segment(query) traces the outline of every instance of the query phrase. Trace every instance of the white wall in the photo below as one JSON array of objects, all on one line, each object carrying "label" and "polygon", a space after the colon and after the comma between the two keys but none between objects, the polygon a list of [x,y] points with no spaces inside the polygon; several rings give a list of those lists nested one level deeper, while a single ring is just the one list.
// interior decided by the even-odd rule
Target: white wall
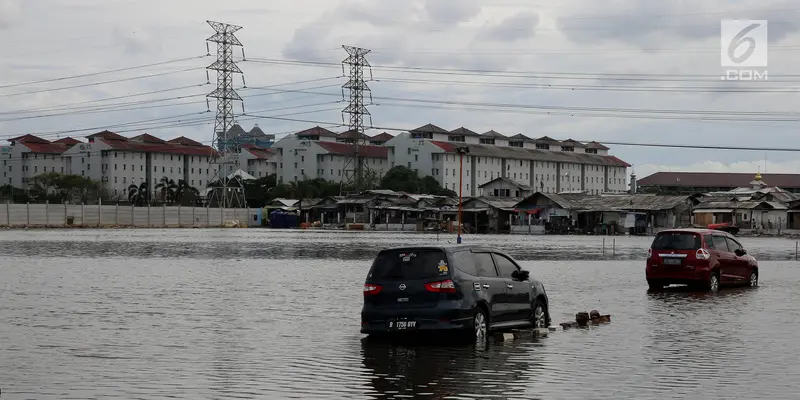
[{"label": "white wall", "polygon": [[239,155],[239,165],[242,170],[256,178],[260,178],[268,176],[277,172],[276,156],[274,155],[265,159],[259,158],[245,148],[241,152]]},{"label": "white wall", "polygon": [[505,177],[523,185],[531,186],[530,167],[531,160],[506,159],[506,170]]},{"label": "white wall", "polygon": [[606,167],[599,165],[585,165],[584,187],[588,194],[598,194],[605,191],[605,187]]},{"label": "white wall", "polygon": [[555,193],[557,190],[558,166],[556,162],[544,161],[534,161],[534,183],[533,185],[536,191],[542,191],[546,193]]},{"label": "white wall", "polygon": [[[503,167],[501,158],[493,157],[485,157],[473,156],[474,163],[476,161],[475,168],[476,169],[475,184],[476,188],[478,188],[482,185],[502,176]],[[476,189],[476,195],[479,190]]]}]

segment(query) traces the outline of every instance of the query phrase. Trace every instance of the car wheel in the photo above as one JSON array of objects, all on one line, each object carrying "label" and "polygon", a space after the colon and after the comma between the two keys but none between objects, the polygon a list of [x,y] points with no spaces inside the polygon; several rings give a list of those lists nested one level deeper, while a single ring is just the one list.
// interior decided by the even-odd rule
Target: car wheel
[{"label": "car wheel", "polygon": [[478,343],[483,343],[487,340],[489,329],[489,321],[484,309],[478,308],[475,313],[473,319],[473,331],[472,336],[474,340]]},{"label": "car wheel", "polygon": [[751,287],[757,287],[758,285],[758,274],[755,270],[750,273],[749,282]]},{"label": "car wheel", "polygon": [[647,282],[650,290],[655,291],[663,290],[664,286],[664,282],[655,280],[649,280],[648,278]]},{"label": "car wheel", "polygon": [[719,273],[715,272],[713,273],[712,273],[707,284],[708,289],[712,292],[717,292],[719,289],[720,282],[719,277]]},{"label": "car wheel", "polygon": [[533,305],[531,317],[531,322],[534,328],[547,328],[547,312],[544,304],[540,300],[536,300]]}]

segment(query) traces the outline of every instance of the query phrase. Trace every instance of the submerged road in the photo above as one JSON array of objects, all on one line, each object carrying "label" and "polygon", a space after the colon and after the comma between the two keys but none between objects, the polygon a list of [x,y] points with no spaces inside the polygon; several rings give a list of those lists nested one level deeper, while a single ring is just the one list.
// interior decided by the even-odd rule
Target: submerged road
[{"label": "submerged road", "polygon": [[[465,243],[493,244],[511,253],[547,287],[555,323],[573,318],[576,311],[596,309],[613,315],[613,322],[593,329],[557,332],[542,340],[507,343],[479,350],[469,347],[371,343],[358,334],[362,284],[373,256],[382,247],[413,243],[435,243],[438,235],[244,230],[101,230],[0,231],[0,387],[3,399],[130,398],[318,398],[341,399],[395,398],[690,399],[794,399],[800,391],[800,344],[795,340],[800,324],[800,262],[794,261],[795,241],[787,239],[741,238],[743,245],[762,263],[759,289],[724,289],[717,294],[670,290],[663,293],[647,293],[643,260],[651,239],[618,237],[613,251],[608,237],[604,254],[601,237],[464,236]],[[439,235],[439,242],[455,241],[454,235]]]}]

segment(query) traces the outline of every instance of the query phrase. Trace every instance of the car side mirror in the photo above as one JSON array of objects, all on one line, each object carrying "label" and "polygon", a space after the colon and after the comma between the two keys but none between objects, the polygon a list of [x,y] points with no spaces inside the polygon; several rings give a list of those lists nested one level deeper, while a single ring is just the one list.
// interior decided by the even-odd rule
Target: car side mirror
[{"label": "car side mirror", "polygon": [[512,272],[512,278],[521,281],[525,281],[529,279],[529,277],[530,273],[528,271],[524,270],[519,270]]},{"label": "car side mirror", "polygon": [[743,249],[736,249],[735,252],[736,255],[741,257],[742,256],[746,255],[748,253]]}]

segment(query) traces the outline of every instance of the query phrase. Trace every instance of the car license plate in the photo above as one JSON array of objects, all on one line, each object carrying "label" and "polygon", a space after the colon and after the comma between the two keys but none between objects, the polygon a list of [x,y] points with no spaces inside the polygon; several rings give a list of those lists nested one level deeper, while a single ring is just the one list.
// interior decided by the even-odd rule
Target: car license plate
[{"label": "car license plate", "polygon": [[398,321],[389,321],[389,330],[406,330],[415,329],[417,326],[417,321],[400,320]]},{"label": "car license plate", "polygon": [[682,264],[682,260],[679,258],[664,258],[663,260],[663,264],[666,265],[680,265]]}]

